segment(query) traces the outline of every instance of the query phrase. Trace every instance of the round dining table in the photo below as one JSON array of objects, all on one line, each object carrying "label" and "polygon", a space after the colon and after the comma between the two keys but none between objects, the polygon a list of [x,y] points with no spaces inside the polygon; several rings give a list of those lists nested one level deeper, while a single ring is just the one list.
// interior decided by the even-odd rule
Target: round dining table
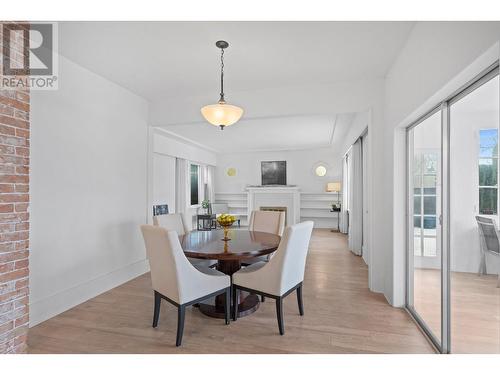
[{"label": "round dining table", "polygon": [[[265,232],[242,230],[235,229],[229,231],[229,240],[224,240],[224,235],[223,230],[201,231],[193,231],[179,237],[184,252],[187,257],[192,258],[211,260],[217,260],[216,269],[221,272],[227,275],[231,275],[241,268],[242,263],[250,263],[254,258],[273,253],[278,247],[281,237],[277,235]],[[238,307],[238,317],[246,316],[256,311],[260,304],[258,296],[254,294],[250,294],[246,292],[240,292],[238,297],[239,302]],[[204,303],[200,303],[199,306],[200,311],[209,316],[217,318],[224,318],[224,300],[223,296],[218,296]]]}]

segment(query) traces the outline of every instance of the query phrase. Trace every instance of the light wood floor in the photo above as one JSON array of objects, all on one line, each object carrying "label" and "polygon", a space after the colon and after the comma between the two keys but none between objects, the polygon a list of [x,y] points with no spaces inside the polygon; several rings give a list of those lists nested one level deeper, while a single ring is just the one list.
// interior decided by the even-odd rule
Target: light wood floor
[{"label": "light wood floor", "polygon": [[[474,273],[451,272],[451,353],[500,353],[500,288],[497,288],[497,275],[491,275],[479,276]],[[414,293],[415,307],[417,311],[427,323],[431,329],[440,338],[441,290],[440,271],[432,269],[415,269]]]},{"label": "light wood floor", "polygon": [[225,326],[222,321],[206,317],[195,308],[187,309],[183,343],[181,348],[175,348],[176,309],[163,301],[158,329],[151,328],[153,301],[149,274],[144,275],[84,303],[29,330],[29,353],[433,353],[433,349],[404,310],[392,308],[381,295],[370,292],[367,287],[367,268],[361,258],[354,255],[347,250],[346,236],[325,230],[314,230],[307,263],[304,287],[305,316],[299,317],[295,293],[285,299],[285,336],[279,336],[276,318],[274,300],[267,299],[256,313]]}]

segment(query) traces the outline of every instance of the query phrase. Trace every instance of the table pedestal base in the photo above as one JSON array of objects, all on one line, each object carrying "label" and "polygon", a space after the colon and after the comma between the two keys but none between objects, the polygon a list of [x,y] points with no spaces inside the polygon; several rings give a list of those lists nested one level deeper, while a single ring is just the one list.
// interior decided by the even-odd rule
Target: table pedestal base
[{"label": "table pedestal base", "polygon": [[[238,306],[238,318],[243,317],[251,314],[259,308],[260,304],[259,298],[257,295],[244,293],[240,298],[240,302]],[[208,316],[215,318],[224,319],[224,304],[210,304],[200,303],[199,308],[202,313]],[[233,313],[231,310],[231,319]]]},{"label": "table pedestal base", "polygon": [[[260,304],[259,297],[256,295],[241,291],[238,297],[239,304],[238,305],[238,317],[243,317],[251,314],[259,308]],[[200,303],[199,306],[200,311],[206,315],[216,318],[224,319],[224,297],[220,295],[210,301],[210,303]],[[241,268],[241,262],[238,260],[218,260],[217,269],[227,275],[231,275]],[[231,319],[232,317],[232,310],[231,312]]]}]

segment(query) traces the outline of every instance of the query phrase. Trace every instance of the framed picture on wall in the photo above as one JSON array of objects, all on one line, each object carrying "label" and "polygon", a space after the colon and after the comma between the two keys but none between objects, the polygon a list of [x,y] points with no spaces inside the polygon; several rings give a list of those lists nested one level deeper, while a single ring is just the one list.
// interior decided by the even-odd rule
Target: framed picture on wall
[{"label": "framed picture on wall", "polygon": [[261,167],[262,185],[287,185],[286,178],[286,161],[261,161]]}]

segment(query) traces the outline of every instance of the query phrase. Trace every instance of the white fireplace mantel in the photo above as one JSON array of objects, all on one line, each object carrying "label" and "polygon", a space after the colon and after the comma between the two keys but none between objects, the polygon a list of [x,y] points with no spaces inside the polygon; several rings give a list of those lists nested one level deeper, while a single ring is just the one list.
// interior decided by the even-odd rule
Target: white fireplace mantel
[{"label": "white fireplace mantel", "polygon": [[261,187],[250,187],[246,188],[248,195],[248,216],[249,218],[252,210],[259,210],[262,206],[273,207],[287,207],[287,225],[295,224],[300,222],[300,191],[298,187],[294,186],[263,186]]}]

